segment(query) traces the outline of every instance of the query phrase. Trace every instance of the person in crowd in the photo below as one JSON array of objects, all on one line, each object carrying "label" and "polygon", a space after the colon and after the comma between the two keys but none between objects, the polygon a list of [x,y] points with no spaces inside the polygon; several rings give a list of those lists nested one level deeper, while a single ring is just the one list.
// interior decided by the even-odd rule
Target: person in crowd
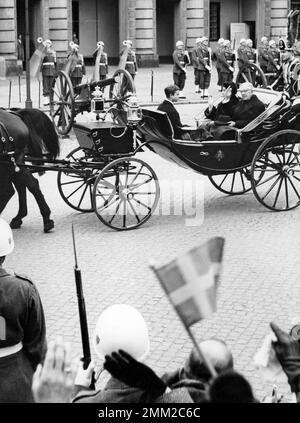
[{"label": "person in crowd", "polygon": [[[192,399],[196,402],[208,402],[208,389],[211,382],[211,375],[204,364],[198,353],[197,349],[194,347],[191,351],[189,356],[185,362],[184,366],[172,372],[167,372],[162,376],[162,380],[171,388],[185,387],[187,388]],[[231,352],[224,341],[214,338],[200,342],[199,346],[202,352],[216,370],[217,374],[219,374],[233,370],[233,357]]]},{"label": "person in crowd", "polygon": [[[44,41],[44,45],[46,49],[44,58],[42,64],[42,70],[43,92],[43,96],[45,97],[49,97],[54,78],[56,74],[56,53],[52,46],[52,41],[48,39]],[[45,106],[47,103],[46,101]]]},{"label": "person in crowd", "polygon": [[43,308],[38,291],[32,281],[25,276],[8,272],[3,266],[6,256],[13,252],[14,246],[14,242],[12,232],[10,227],[4,219],[0,218],[0,294],[1,292],[0,310],[0,403],[23,403],[34,402],[31,387],[33,374],[36,369],[37,365],[43,361],[46,350],[46,333],[44,313]]},{"label": "person in crowd", "polygon": [[[125,66],[125,70],[127,70],[130,74],[133,80],[134,80],[136,75],[138,71],[137,63],[136,54],[132,47],[133,45],[132,41],[130,40],[126,40],[122,43],[128,50],[128,52]],[[124,52],[124,49],[122,49],[120,53],[121,58]]]},{"label": "person in crowd", "polygon": [[176,44],[176,48],[173,53],[173,77],[174,85],[178,86],[179,88],[179,97],[184,97],[183,91],[185,86],[186,76],[186,65],[188,61],[185,50],[184,49],[184,43],[181,41],[177,41]]},{"label": "person in crowd", "polygon": [[194,70],[194,75],[195,91],[196,93],[200,93],[199,83],[200,83],[199,64],[198,54],[198,50],[200,46],[201,38],[197,38],[195,47],[193,48],[191,56],[192,56],[192,62]]},{"label": "person in crowd", "polygon": [[221,74],[222,70],[222,61],[220,58],[224,51],[225,46],[224,42],[225,42],[224,38],[220,38],[218,41],[218,45],[215,52],[214,51],[214,55],[216,62],[216,68],[218,76],[217,84],[219,87],[219,91],[222,91],[222,78]]},{"label": "person in crowd", "polygon": [[73,65],[70,71],[70,78],[73,86],[75,86],[81,84],[82,79],[85,74],[86,76],[86,70],[83,55],[79,53],[79,45],[75,43],[74,42],[71,46],[71,51],[68,56],[68,60],[70,60],[74,61],[74,67]]},{"label": "person in crowd", "polygon": [[235,55],[231,48],[231,44],[229,40],[224,40],[223,44],[223,48],[220,52],[218,58],[219,56],[220,70],[220,84],[222,91],[225,83],[231,83],[233,80],[235,57]]},{"label": "person in crowd", "polygon": [[268,61],[268,38],[264,36],[264,37],[261,38],[261,43],[258,49],[258,63],[263,72],[263,73],[267,73]]},{"label": "person in crowd", "polygon": [[286,46],[285,42],[282,38],[280,39],[279,39],[278,43],[278,47],[280,51],[280,52],[284,52],[286,50]]},{"label": "person in crowd", "polygon": [[210,85],[211,77],[211,52],[209,46],[208,48],[209,40],[206,36],[201,38],[200,46],[198,50],[200,78],[199,77],[200,82],[199,86],[201,91],[202,91],[202,96],[203,98],[208,97],[208,93],[207,91]]},{"label": "person in crowd", "polygon": [[253,47],[253,42],[251,39],[247,39],[246,42],[246,47],[245,51],[249,62],[249,70],[251,77],[251,81],[249,82],[255,83],[256,75],[256,70],[252,65],[256,63],[256,51]]},{"label": "person in crowd", "polygon": [[74,31],[73,35],[73,39],[72,39],[75,44],[79,44],[79,40],[76,33]]},{"label": "person in crowd", "polygon": [[[247,40],[242,38],[240,41],[240,44],[237,50],[238,60],[238,67],[241,74],[244,74],[248,81],[251,81],[250,66],[250,64],[247,53],[247,46],[246,44]],[[237,79],[237,84],[241,83],[245,80],[243,75],[239,75]]]},{"label": "person in crowd", "polygon": [[209,390],[210,403],[253,403],[258,402],[255,398],[250,384],[243,376],[236,372],[231,371],[219,375],[213,382]]},{"label": "person in crowd", "polygon": [[244,82],[246,83],[241,84],[238,90],[241,96],[241,98],[238,102],[234,108],[232,116],[232,120],[228,124],[229,126],[237,128],[242,128],[252,121],[258,116],[265,110],[265,106],[263,102],[253,93],[254,88],[252,84],[248,82]]},{"label": "person in crowd", "polygon": [[279,73],[280,69],[280,52],[274,40],[270,40],[269,43],[268,57],[268,61],[267,72],[273,74],[268,77],[268,83],[271,84],[275,81]]},{"label": "person in crowd", "polygon": [[294,337],[292,332],[289,334],[285,332],[276,324],[273,321],[270,325],[272,330],[276,336],[277,340],[274,342],[272,344],[276,354],[277,358],[281,365],[283,370],[287,376],[291,391],[295,394],[297,402],[300,402],[300,343],[298,337]]}]

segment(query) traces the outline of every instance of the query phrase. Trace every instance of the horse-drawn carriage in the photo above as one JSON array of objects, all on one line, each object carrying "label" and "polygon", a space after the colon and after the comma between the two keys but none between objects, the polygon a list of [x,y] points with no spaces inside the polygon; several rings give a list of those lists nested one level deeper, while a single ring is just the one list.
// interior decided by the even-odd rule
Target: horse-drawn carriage
[{"label": "horse-drawn carriage", "polygon": [[[60,160],[47,157],[35,157],[25,156],[25,163],[20,165],[37,170],[52,170],[58,172],[58,189],[64,201],[73,208],[82,212],[94,212],[103,223],[113,229],[122,230],[132,229],[142,225],[151,217],[158,203],[159,197],[159,183],[155,172],[149,164],[136,155],[146,150],[151,151],[172,162],[207,176],[216,188],[222,192],[231,195],[244,194],[252,189],[257,200],[268,209],[279,211],[290,210],[300,205],[300,98],[291,100],[287,93],[263,89],[255,89],[255,93],[266,105],[265,111],[243,129],[233,130],[231,139],[222,140],[190,141],[179,139],[174,139],[172,126],[167,115],[158,111],[142,109],[132,100],[127,102],[125,98],[119,98],[120,107],[112,107],[107,115],[112,117],[108,120],[73,124],[80,145],[64,159]],[[2,151],[2,156],[9,153]]]}]

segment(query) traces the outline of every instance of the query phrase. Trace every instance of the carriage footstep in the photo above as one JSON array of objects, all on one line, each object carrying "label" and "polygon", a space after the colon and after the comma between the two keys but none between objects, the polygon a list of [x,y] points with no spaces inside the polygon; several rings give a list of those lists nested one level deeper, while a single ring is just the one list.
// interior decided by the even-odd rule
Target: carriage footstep
[{"label": "carriage footstep", "polygon": [[51,231],[54,227],[54,221],[50,219],[51,220],[49,220],[45,222],[44,223],[44,233],[47,233]]}]

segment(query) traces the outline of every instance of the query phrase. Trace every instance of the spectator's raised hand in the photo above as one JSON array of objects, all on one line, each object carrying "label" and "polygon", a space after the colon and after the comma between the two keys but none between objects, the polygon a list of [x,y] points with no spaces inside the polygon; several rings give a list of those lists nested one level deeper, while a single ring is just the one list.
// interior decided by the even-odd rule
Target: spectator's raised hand
[{"label": "spectator's raised hand", "polygon": [[283,370],[286,374],[288,378],[288,381],[291,387],[292,392],[300,392],[300,343],[296,340],[290,335],[278,327],[275,323],[271,323],[270,325],[277,338],[277,342],[273,342],[273,346],[275,350],[277,358],[282,366]]},{"label": "spectator's raised hand", "polygon": [[136,360],[131,355],[120,349],[119,352],[114,352],[110,355],[105,356],[104,368],[112,374],[112,376],[122,381],[126,384],[140,389],[150,393],[155,398],[163,394],[167,388],[166,384],[159,378],[151,368]]},{"label": "spectator's raised hand", "polygon": [[33,377],[32,389],[35,401],[41,403],[67,403],[71,401],[74,382],[78,365],[78,361],[71,360],[70,352],[70,348],[68,344],[63,342],[62,338],[58,338],[55,342],[50,342],[48,348],[45,360],[44,365],[39,364]]}]

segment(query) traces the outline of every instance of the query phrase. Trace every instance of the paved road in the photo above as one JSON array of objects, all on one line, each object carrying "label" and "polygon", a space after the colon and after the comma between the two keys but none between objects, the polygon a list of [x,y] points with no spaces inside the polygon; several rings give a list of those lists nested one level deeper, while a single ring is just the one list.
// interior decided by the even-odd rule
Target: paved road
[{"label": "paved road", "polygon": [[[101,224],[95,215],[78,213],[68,207],[60,197],[56,185],[56,174],[49,172],[39,180],[51,207],[56,224],[55,231],[49,234],[42,234],[42,222],[36,205],[30,197],[29,216],[25,219],[22,229],[14,231],[16,248],[7,261],[7,266],[19,272],[30,275],[38,286],[45,308],[47,323],[48,338],[52,339],[59,333],[74,344],[74,354],[80,354],[80,337],[75,286],[73,276],[73,255],[71,239],[71,222],[75,224],[76,229],[79,263],[82,271],[90,334],[98,315],[107,306],[114,303],[127,303],[135,306],[142,312],[149,326],[151,341],[151,354],[147,361],[159,373],[175,368],[182,364],[192,345],[148,265],[150,257],[158,263],[164,263],[197,244],[213,236],[224,236],[226,240],[223,275],[218,297],[218,312],[210,319],[195,325],[194,332],[197,340],[214,335],[227,341],[232,349],[237,369],[249,378],[259,399],[266,393],[270,393],[271,385],[262,381],[253,364],[253,356],[268,331],[268,323],[273,320],[287,330],[290,326],[290,319],[300,313],[299,261],[300,241],[297,233],[300,228],[299,209],[285,213],[272,213],[263,208],[255,199],[252,193],[234,197],[225,196],[216,190],[206,178],[191,171],[179,168],[150,153],[141,153],[141,157],[153,167],[164,189],[159,208],[164,211],[168,204],[168,187],[173,183],[170,215],[154,215],[146,224],[137,230],[121,233],[113,231]],[[199,217],[204,210],[204,221],[199,226],[192,226],[188,216],[178,214],[178,210],[192,208],[196,203]],[[69,139],[62,140],[62,154],[64,155],[78,144],[73,136]],[[14,214],[16,203],[15,197],[3,213],[3,217],[9,220]],[[179,106],[185,118],[191,120],[196,106]],[[284,383],[279,389],[285,393],[289,391]],[[192,196],[187,186],[195,188]],[[103,374],[99,385],[107,378]]]}]

